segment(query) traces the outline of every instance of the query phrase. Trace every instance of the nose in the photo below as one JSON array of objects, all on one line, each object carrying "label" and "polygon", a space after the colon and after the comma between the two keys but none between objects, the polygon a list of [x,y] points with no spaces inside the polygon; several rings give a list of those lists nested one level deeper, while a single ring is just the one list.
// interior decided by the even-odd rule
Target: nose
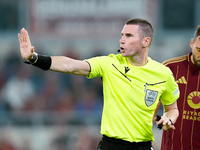
[{"label": "nose", "polygon": [[123,35],[119,41],[120,44],[124,44],[125,42],[124,37],[123,39]]}]

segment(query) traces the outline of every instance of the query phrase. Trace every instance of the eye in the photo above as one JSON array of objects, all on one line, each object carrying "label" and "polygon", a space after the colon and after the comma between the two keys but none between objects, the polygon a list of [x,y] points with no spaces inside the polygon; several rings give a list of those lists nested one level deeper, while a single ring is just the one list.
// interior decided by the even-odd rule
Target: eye
[{"label": "eye", "polygon": [[132,37],[134,35],[130,34],[126,34],[126,37]]}]

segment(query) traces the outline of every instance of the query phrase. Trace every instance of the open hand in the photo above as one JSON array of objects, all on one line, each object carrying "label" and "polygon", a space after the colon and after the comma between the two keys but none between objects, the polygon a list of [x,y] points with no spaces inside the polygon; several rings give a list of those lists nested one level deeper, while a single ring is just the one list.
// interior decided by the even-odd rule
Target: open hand
[{"label": "open hand", "polygon": [[29,36],[27,30],[26,31],[23,27],[21,30],[21,34],[19,33],[18,32],[18,37],[20,45],[20,50],[22,58],[26,60],[30,60],[33,56],[34,50],[34,48],[31,44]]}]

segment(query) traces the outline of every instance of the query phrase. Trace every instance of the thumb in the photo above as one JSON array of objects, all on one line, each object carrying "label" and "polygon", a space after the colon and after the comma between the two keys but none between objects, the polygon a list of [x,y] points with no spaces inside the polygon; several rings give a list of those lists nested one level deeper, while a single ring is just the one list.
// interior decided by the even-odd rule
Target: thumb
[{"label": "thumb", "polygon": [[34,53],[34,46],[32,46],[31,49],[31,53]]}]

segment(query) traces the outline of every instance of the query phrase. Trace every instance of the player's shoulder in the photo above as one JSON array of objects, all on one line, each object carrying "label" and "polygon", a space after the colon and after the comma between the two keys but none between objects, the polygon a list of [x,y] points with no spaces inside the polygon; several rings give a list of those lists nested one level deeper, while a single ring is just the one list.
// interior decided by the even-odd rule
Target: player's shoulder
[{"label": "player's shoulder", "polygon": [[163,64],[155,60],[151,60],[153,59],[149,60],[151,61],[150,65],[151,63],[151,68],[153,68],[160,72],[162,74],[169,74],[167,73],[171,74],[171,72],[169,68]]},{"label": "player's shoulder", "polygon": [[114,61],[116,61],[120,63],[121,61],[121,63],[126,61],[127,59],[126,58],[121,55],[123,54],[109,54],[108,57],[109,58],[113,60]]},{"label": "player's shoulder", "polygon": [[157,68],[166,68],[166,66],[159,62],[150,58],[149,60],[150,60],[152,66],[156,67]]},{"label": "player's shoulder", "polygon": [[183,56],[174,57],[166,60],[161,63],[167,66],[170,65],[177,64],[181,63],[187,60],[189,58],[187,56],[189,55],[181,55]]},{"label": "player's shoulder", "polygon": [[114,54],[112,53],[107,56],[114,59],[122,59],[124,57],[120,54]]}]

